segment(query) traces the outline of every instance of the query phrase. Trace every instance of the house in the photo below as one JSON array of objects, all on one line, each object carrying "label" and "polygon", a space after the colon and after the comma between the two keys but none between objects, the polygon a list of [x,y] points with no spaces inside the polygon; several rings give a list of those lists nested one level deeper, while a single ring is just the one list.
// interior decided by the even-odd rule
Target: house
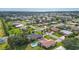
[{"label": "house", "polygon": [[50,32],[46,32],[46,35],[51,35],[55,32],[52,31]]},{"label": "house", "polygon": [[30,34],[32,35],[28,35],[27,37],[29,40],[34,39],[39,39],[43,38],[43,36],[39,34]]},{"label": "house", "polygon": [[63,42],[61,41],[65,40],[65,36],[63,36],[59,37],[56,41],[57,42]]},{"label": "house", "polygon": [[79,32],[79,26],[72,28],[73,31],[75,31]]},{"label": "house", "polygon": [[13,22],[13,25],[18,28],[25,26],[19,22],[21,21],[15,21],[17,22]]},{"label": "house", "polygon": [[44,48],[48,48],[52,46],[55,46],[56,42],[54,40],[50,39],[51,40],[43,39],[41,40],[39,40],[41,46],[46,47]]},{"label": "house", "polygon": [[0,43],[4,43],[5,41],[5,39],[4,41],[1,37],[0,39]]},{"label": "house", "polygon": [[23,24],[19,24],[14,27],[18,28],[25,26]]},{"label": "house", "polygon": [[27,30],[27,27],[25,26],[19,28],[22,30]]},{"label": "house", "polygon": [[54,49],[55,50],[67,50],[62,46],[60,46]]},{"label": "house", "polygon": [[16,25],[20,24],[20,21],[14,21],[12,24],[15,26]]},{"label": "house", "polygon": [[78,35],[74,37],[77,39],[79,39],[79,35]]},{"label": "house", "polygon": [[2,37],[4,38],[0,38],[0,43],[6,43],[8,38],[9,37]]},{"label": "house", "polygon": [[69,35],[73,33],[73,32],[65,30],[62,30],[59,32],[65,35]]},{"label": "house", "polygon": [[50,30],[55,32],[59,31],[59,29],[55,27],[51,27]]}]

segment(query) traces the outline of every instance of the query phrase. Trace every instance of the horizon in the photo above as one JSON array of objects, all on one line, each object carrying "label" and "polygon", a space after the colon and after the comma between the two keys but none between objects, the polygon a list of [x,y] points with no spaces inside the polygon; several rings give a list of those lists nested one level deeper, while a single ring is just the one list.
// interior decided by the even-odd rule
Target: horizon
[{"label": "horizon", "polygon": [[0,8],[0,11],[21,11],[22,13],[22,11],[35,12],[46,12],[49,11],[47,12],[56,11],[79,11],[79,8]]}]

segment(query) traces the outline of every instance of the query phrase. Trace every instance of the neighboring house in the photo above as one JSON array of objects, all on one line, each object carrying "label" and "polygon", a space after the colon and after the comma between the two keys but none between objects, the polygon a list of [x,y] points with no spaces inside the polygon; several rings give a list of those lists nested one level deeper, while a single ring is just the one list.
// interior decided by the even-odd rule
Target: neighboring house
[{"label": "neighboring house", "polygon": [[27,27],[25,26],[19,28],[22,30],[27,30]]},{"label": "neighboring house", "polygon": [[21,23],[15,22],[12,24],[15,26]]},{"label": "neighboring house", "polygon": [[23,24],[19,24],[15,26],[15,27],[19,28],[25,26]]},{"label": "neighboring house", "polygon": [[67,50],[62,46],[60,46],[54,49],[55,50]]},{"label": "neighboring house", "polygon": [[0,43],[6,43],[8,38],[9,37],[2,37],[4,38],[0,38]]},{"label": "neighboring house", "polygon": [[18,28],[25,26],[18,21],[15,22],[13,22],[13,25]]},{"label": "neighboring house", "polygon": [[11,24],[16,25],[20,24],[20,21],[15,21]]},{"label": "neighboring house", "polygon": [[63,42],[61,41],[65,40],[65,36],[63,36],[59,37],[56,41],[57,42]]},{"label": "neighboring house", "polygon": [[79,32],[79,26],[72,28],[73,31],[75,31]]},{"label": "neighboring house", "polygon": [[73,32],[65,30],[62,30],[59,32],[65,35],[69,35],[73,33]]},{"label": "neighboring house", "polygon": [[30,40],[35,39],[39,39],[43,38],[43,36],[38,34],[30,34],[32,35],[29,35],[26,37]]},{"label": "neighboring house", "polygon": [[51,27],[50,30],[55,32],[59,31],[59,29],[55,27]]},{"label": "neighboring house", "polygon": [[5,39],[4,41],[1,37],[0,39],[0,43],[4,43],[5,41]]},{"label": "neighboring house", "polygon": [[46,35],[51,35],[55,32],[52,31],[50,32],[46,32]]},{"label": "neighboring house", "polygon": [[39,40],[41,46],[46,47],[44,48],[48,48],[52,46],[55,46],[56,42],[54,40],[50,39],[51,40],[43,39],[41,40]]},{"label": "neighboring house", "polygon": [[79,35],[77,36],[74,37],[78,39],[79,39]]}]

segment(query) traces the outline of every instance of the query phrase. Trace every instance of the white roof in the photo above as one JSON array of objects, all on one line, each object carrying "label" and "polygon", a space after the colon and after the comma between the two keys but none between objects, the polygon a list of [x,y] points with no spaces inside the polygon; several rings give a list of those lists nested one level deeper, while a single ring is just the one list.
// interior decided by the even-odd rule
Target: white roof
[{"label": "white roof", "polygon": [[46,32],[47,35],[52,35],[53,32],[54,34],[53,30],[52,32],[48,33],[50,32]]},{"label": "white roof", "polygon": [[22,27],[24,25],[22,24],[18,24],[20,25],[16,25],[16,27]]},{"label": "white roof", "polygon": [[68,35],[73,33],[70,31],[65,30],[61,30],[60,32],[64,32],[63,33]]},{"label": "white roof", "polygon": [[65,36],[63,36],[59,37],[56,41],[57,42],[63,42],[61,41],[65,40]]}]

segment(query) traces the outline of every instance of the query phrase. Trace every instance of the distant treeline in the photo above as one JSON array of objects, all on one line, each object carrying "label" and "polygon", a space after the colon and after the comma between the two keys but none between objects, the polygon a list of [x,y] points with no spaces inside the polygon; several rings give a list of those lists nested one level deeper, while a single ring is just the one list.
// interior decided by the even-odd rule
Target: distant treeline
[{"label": "distant treeline", "polygon": [[48,11],[44,12],[46,11],[42,12],[36,12],[24,11],[0,11],[0,16],[4,16],[8,15],[11,16],[12,14],[23,15],[29,15],[27,16],[32,15],[34,15],[35,13],[35,15],[48,13],[70,13],[79,14],[79,11]]}]

